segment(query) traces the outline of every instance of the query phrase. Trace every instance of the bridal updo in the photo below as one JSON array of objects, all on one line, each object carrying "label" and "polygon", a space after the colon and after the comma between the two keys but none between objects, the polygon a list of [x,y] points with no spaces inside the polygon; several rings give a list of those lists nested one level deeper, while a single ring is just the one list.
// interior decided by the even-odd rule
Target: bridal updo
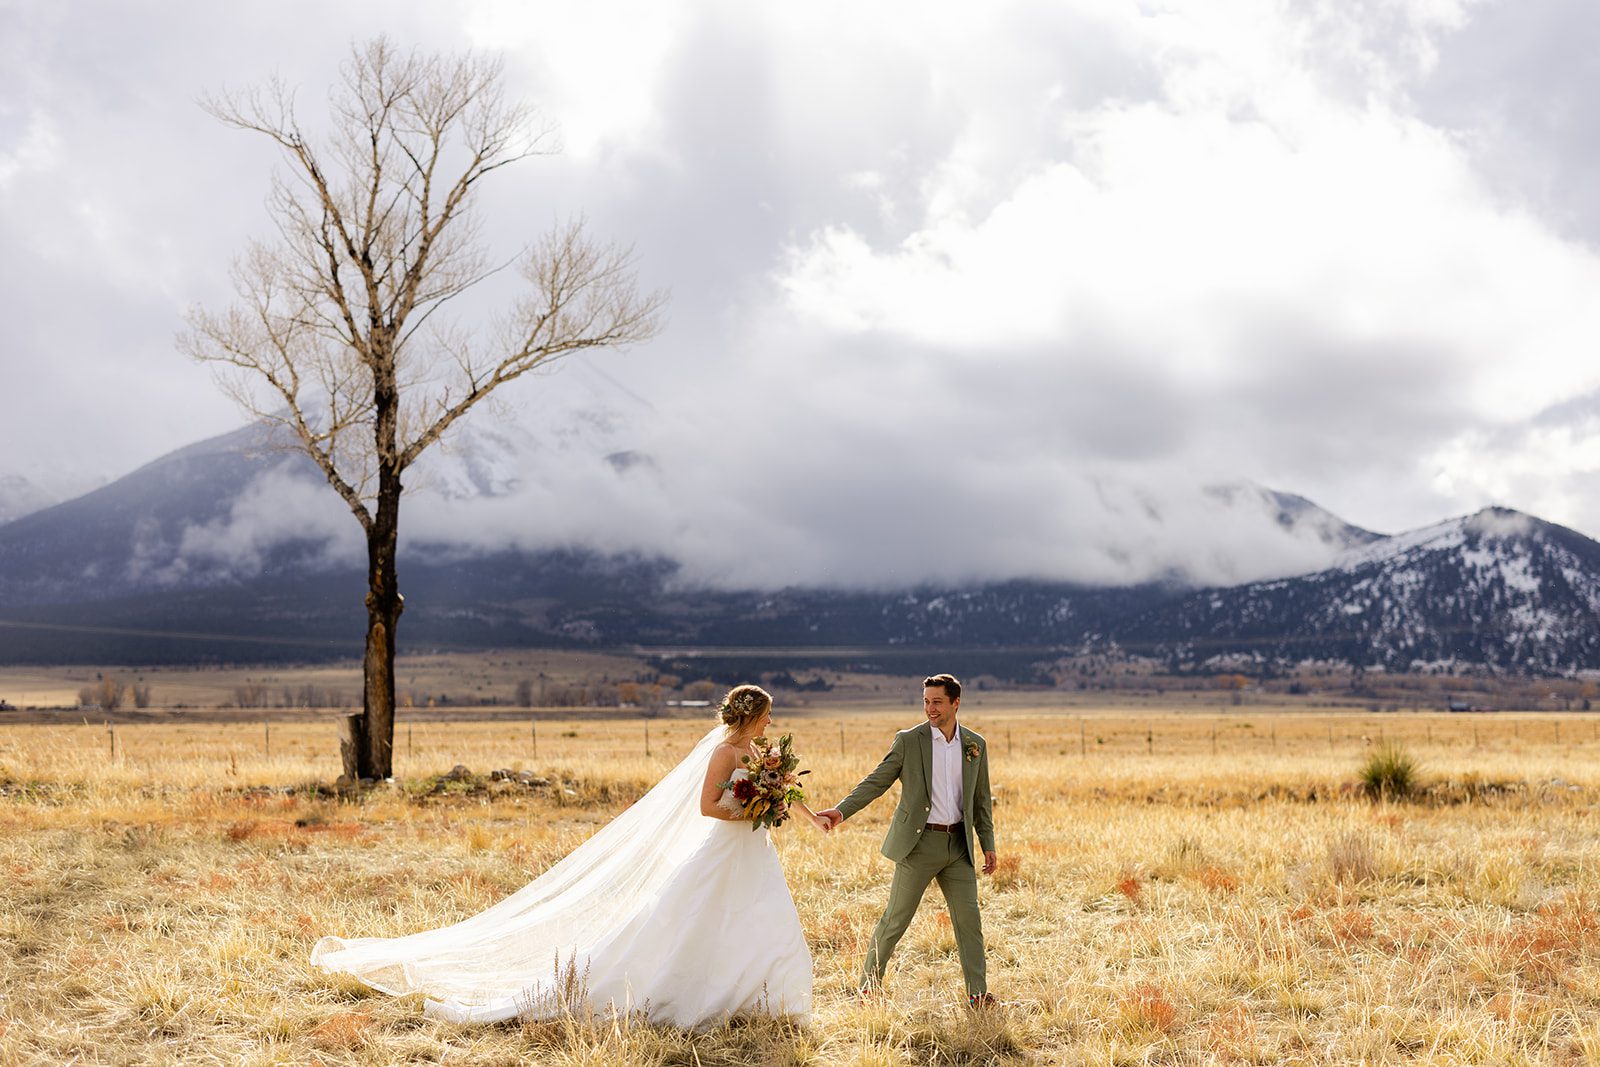
[{"label": "bridal updo", "polygon": [[752,684],[743,684],[730,689],[718,708],[720,721],[731,730],[736,732],[759,718],[772,708],[772,698],[763,688]]}]

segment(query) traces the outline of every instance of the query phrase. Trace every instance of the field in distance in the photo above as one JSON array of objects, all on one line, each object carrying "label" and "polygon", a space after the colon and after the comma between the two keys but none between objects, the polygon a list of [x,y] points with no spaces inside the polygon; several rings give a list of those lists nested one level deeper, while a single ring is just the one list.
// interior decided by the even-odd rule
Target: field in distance
[{"label": "field in distance", "polygon": [[[921,674],[945,669],[962,654],[913,656],[919,671],[904,670],[905,655],[892,671],[872,662],[873,651],[820,657],[816,649],[660,653],[522,650],[401,656],[395,667],[401,717],[507,716],[528,709],[557,714],[580,708],[619,713],[675,714],[717,699],[727,685],[753,680],[770,688],[782,706],[809,713],[916,706]],[[1026,685],[964,670],[968,705],[1071,714],[1094,713],[1097,709],[1169,711],[1247,708],[1258,711],[1351,708],[1375,712],[1459,709],[1554,711],[1587,710],[1597,693],[1595,681],[1585,678],[1516,678],[1430,673],[1386,674],[1320,666],[1260,677],[1236,671],[1176,677],[1162,675],[1145,662],[1082,656],[1056,659]],[[0,666],[0,700],[10,721],[66,721],[66,712],[83,711],[102,721],[156,721],[173,716],[192,720],[198,712],[248,712],[251,719],[316,717],[360,708],[362,670],[356,661],[298,665],[139,666],[88,665],[57,667]]]}]

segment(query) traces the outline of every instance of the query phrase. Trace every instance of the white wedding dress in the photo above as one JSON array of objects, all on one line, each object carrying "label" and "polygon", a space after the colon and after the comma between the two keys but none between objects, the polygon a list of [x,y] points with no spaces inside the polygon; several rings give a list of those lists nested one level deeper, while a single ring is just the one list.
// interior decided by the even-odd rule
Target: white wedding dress
[{"label": "white wedding dress", "polygon": [[578,1000],[605,1014],[639,1013],[655,1022],[687,1027],[715,1026],[733,1015],[757,1013],[810,1016],[813,964],[782,869],[765,829],[753,830],[748,822],[710,819],[699,812],[699,797],[710,754],[726,732],[718,726],[645,796],[522,890],[458,924],[395,938],[321,938],[313,949],[310,962],[328,971],[348,974],[391,995],[425,994],[425,1015],[454,1022],[484,1023],[555,1016]]}]

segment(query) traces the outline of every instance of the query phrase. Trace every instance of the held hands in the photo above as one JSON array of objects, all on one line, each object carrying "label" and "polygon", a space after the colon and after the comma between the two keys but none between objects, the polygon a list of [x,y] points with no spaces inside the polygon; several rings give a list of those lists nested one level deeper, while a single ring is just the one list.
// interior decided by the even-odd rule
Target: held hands
[{"label": "held hands", "polygon": [[818,817],[826,821],[826,825],[824,829],[831,830],[838,827],[844,821],[844,817],[838,808],[829,808],[815,813]]}]

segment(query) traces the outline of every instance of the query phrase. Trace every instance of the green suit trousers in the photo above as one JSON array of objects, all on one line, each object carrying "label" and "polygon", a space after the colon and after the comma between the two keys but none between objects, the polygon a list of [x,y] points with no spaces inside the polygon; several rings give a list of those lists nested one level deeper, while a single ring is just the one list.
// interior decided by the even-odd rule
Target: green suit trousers
[{"label": "green suit trousers", "polygon": [[861,986],[874,988],[882,982],[888,960],[908,927],[930,882],[937,880],[949,910],[968,995],[987,993],[985,951],[977,889],[977,876],[963,833],[925,831],[909,854],[896,863],[887,906],[872,935],[863,967]]}]

